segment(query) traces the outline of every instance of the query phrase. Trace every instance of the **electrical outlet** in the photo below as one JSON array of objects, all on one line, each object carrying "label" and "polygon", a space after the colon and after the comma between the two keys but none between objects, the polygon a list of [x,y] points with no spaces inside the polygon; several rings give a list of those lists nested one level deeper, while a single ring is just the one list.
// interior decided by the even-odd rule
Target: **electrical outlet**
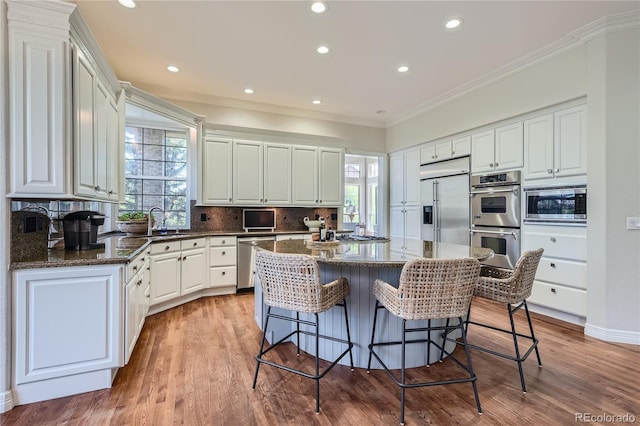
[{"label": "electrical outlet", "polygon": [[627,217],[627,229],[630,230],[640,230],[640,217]]},{"label": "electrical outlet", "polygon": [[201,213],[200,217],[200,221],[204,222],[207,221],[207,217],[206,213]]}]

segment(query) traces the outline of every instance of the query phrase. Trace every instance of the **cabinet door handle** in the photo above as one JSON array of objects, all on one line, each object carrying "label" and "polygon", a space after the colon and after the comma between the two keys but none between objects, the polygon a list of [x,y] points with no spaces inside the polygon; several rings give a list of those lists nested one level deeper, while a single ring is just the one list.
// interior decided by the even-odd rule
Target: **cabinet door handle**
[{"label": "cabinet door handle", "polygon": [[550,240],[551,242],[555,243],[556,242],[556,238],[555,237],[551,237]]},{"label": "cabinet door handle", "polygon": [[556,289],[555,288],[551,288],[551,292],[555,294],[557,293]]},{"label": "cabinet door handle", "polygon": [[547,173],[550,174],[554,171],[551,169],[547,169]]},{"label": "cabinet door handle", "polygon": [[556,268],[556,264],[552,262],[550,263],[550,267],[555,268]]}]

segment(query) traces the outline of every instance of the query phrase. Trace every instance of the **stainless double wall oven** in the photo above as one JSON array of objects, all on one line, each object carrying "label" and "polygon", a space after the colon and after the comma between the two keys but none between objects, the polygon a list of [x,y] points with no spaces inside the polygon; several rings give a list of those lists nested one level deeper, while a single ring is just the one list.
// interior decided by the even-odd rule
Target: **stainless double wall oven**
[{"label": "stainless double wall oven", "polygon": [[520,181],[520,170],[501,173],[482,175],[475,175],[471,177],[471,201],[472,245],[493,249],[495,255],[482,263],[504,268],[513,269],[520,255],[521,198]]}]

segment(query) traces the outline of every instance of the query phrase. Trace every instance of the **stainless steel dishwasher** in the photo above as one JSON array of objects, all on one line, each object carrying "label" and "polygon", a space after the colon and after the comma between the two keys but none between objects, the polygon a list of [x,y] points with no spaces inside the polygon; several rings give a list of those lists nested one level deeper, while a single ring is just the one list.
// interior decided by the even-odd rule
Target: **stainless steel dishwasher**
[{"label": "stainless steel dishwasher", "polygon": [[275,236],[256,236],[254,237],[238,237],[237,242],[237,257],[237,289],[245,289],[254,287],[254,280],[253,276],[254,266],[254,245],[258,242],[271,241],[275,245]]}]

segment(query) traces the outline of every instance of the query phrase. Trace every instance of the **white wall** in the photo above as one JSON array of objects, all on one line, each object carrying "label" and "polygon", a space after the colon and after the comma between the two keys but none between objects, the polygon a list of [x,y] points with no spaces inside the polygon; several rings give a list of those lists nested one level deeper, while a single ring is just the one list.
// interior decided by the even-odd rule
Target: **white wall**
[{"label": "white wall", "polygon": [[[359,153],[385,153],[385,130],[382,128],[342,123],[311,118],[303,118],[280,114],[222,106],[176,100],[169,101],[197,114],[206,116],[206,127],[238,131],[259,131],[289,133],[291,137],[305,138],[310,140],[317,139],[319,145],[346,148],[348,152]],[[143,85],[136,86],[145,90]]]},{"label": "white wall", "polygon": [[588,42],[589,75],[588,120],[589,195],[588,264],[587,323],[584,330],[589,335],[607,339],[612,337],[620,341],[635,341],[640,345],[640,335],[628,332],[640,332],[640,230],[626,230],[626,217],[640,216],[640,30],[636,28],[631,30],[605,33]]},{"label": "white wall", "polygon": [[386,144],[387,152],[392,152],[488,124],[569,100],[586,95],[586,51],[584,46],[577,46],[567,51],[494,82],[440,104],[412,118],[387,129]]}]

